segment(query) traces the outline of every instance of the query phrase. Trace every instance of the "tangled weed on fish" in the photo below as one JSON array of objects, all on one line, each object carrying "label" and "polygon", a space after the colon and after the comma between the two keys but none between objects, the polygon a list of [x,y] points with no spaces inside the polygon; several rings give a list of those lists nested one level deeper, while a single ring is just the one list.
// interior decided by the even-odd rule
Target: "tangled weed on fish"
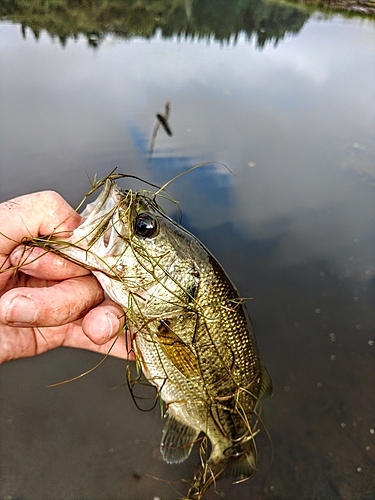
[{"label": "tangled weed on fish", "polygon": [[[236,483],[249,479],[256,470],[258,455],[255,439],[264,425],[260,417],[262,406],[260,399],[262,390],[265,396],[271,390],[260,387],[261,375],[257,372],[245,385],[240,381],[236,357],[236,347],[224,339],[218,340],[211,335],[210,325],[224,315],[241,308],[245,299],[231,295],[231,289],[200,303],[196,296],[196,281],[182,284],[162,262],[167,253],[152,254],[143,238],[134,238],[128,221],[126,234],[118,232],[123,219],[134,223],[143,207],[151,207],[154,212],[165,214],[157,201],[158,196],[176,203],[165,191],[168,185],[183,174],[179,174],[161,187],[151,184],[158,191],[154,192],[149,190],[123,191],[123,196],[107,210],[107,197],[100,198],[102,204],[86,208],[88,219],[92,213],[95,224],[88,226],[88,231],[73,242],[60,237],[58,227],[52,235],[23,239],[24,246],[36,246],[55,253],[91,271],[98,271],[127,289],[127,303],[121,303],[125,310],[126,323],[123,329],[114,340],[107,354],[96,366],[72,379],[52,385],[59,385],[82,377],[102,364],[117,341],[122,337],[128,353],[134,355],[135,363],[132,370],[128,361],[126,372],[127,383],[136,405],[143,410],[144,397],[137,395],[136,390],[148,381],[154,386],[155,394],[151,410],[159,403],[161,414],[173,415],[173,409],[198,405],[205,427],[198,427],[206,435],[200,438],[198,433],[182,443],[186,450],[176,461],[173,441],[166,437],[168,429],[163,431],[161,448],[164,459],[173,463],[185,460],[193,444],[199,441],[200,467],[189,488],[188,498],[199,500],[207,489],[216,484],[217,479],[226,476],[226,470],[232,457],[242,454],[252,467],[247,475],[235,470],[233,475],[240,476]],[[151,301],[156,298],[163,302],[166,312],[155,316],[147,316],[142,309],[143,297],[131,289],[130,284],[142,280],[142,291],[156,283],[168,293],[163,298],[150,296]],[[210,458],[215,449],[208,439],[209,421],[213,422],[216,432],[230,444],[223,452],[223,463],[220,469],[211,467]],[[178,310],[183,307],[185,322],[189,322],[197,328],[188,342],[169,323],[170,310]],[[127,244],[119,253],[115,253],[115,261],[108,261],[95,252],[97,242],[107,247],[114,233]],[[98,180],[94,178],[91,188],[78,208],[98,189],[104,185],[104,192],[116,180],[130,177],[141,180],[137,177],[112,171],[107,177]],[[153,374],[147,373],[142,351],[135,348],[139,336],[146,347],[156,353],[159,371]],[[121,263],[128,248],[140,270],[144,271],[142,275],[124,273]],[[177,397],[164,404],[162,400],[164,388],[168,385],[173,387],[178,394],[184,394],[184,382],[189,379],[189,398]],[[233,414],[242,430],[233,437],[228,430],[225,411]],[[214,377],[206,376],[207,365],[204,356],[212,357],[218,367]],[[182,375],[182,379],[171,379],[170,365],[164,364],[169,357]],[[86,259],[69,254],[65,253],[69,249],[85,253]],[[221,396],[221,389],[229,385],[234,390]],[[198,321],[205,330],[198,335]],[[159,321],[159,331],[155,333],[155,320]],[[130,339],[126,329],[132,325]],[[247,443],[251,443],[250,449],[242,447]],[[188,170],[193,170],[204,165],[198,165]],[[170,224],[179,225],[169,219]],[[258,388],[254,394],[252,387]],[[90,261],[90,255],[96,259]]]}]

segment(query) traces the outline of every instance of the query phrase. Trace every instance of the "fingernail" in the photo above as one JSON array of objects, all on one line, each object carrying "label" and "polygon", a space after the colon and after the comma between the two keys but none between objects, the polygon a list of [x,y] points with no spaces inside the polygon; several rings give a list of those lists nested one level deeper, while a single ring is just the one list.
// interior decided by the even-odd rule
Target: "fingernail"
[{"label": "fingernail", "polygon": [[37,314],[37,310],[35,302],[30,298],[26,296],[22,295],[18,295],[12,299],[7,309],[5,317],[8,323],[17,324],[32,324],[36,319]]},{"label": "fingernail", "polygon": [[110,312],[106,312],[105,316],[105,320],[103,322],[101,326],[100,324],[99,331],[101,329],[106,336],[107,337],[104,337],[100,343],[103,344],[107,342],[115,335],[119,332],[120,328],[120,322],[117,316]]},{"label": "fingernail", "polygon": [[[14,250],[11,254],[10,259],[12,265],[16,266],[20,266],[24,265],[31,254],[32,253],[33,253],[33,257],[34,259],[38,257],[39,250],[41,250],[42,249],[30,248],[26,248],[22,246],[20,246]],[[28,268],[32,268],[33,260],[28,264]],[[35,251],[38,250],[37,252]]]},{"label": "fingernail", "polygon": [[19,265],[23,264],[32,251],[32,249],[26,249],[25,247],[19,246],[12,252],[10,258],[12,265],[18,266]]},{"label": "fingernail", "polygon": [[13,263],[18,263],[24,254],[25,250],[24,247],[17,247],[12,253],[12,257]]}]

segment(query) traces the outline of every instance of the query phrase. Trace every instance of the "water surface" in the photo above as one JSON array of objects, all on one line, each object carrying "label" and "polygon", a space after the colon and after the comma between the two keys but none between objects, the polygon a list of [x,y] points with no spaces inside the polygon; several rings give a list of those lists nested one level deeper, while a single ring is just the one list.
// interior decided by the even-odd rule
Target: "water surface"
[{"label": "water surface", "polygon": [[[245,297],[254,297],[248,304],[262,357],[274,381],[274,396],[264,402],[264,419],[273,444],[273,452],[265,432],[259,437],[259,472],[248,482],[233,487],[229,480],[217,483],[222,498],[261,499],[372,499],[375,491],[374,274],[375,147],[374,142],[374,24],[370,20],[298,16],[298,26],[261,40],[262,31],[241,30],[220,36],[163,28],[124,37],[117,34],[51,37],[47,32],[4,20],[0,25],[2,69],[1,89],[0,196],[2,200],[35,190],[55,189],[76,206],[89,187],[88,177],[107,175],[114,167],[161,184],[191,166],[204,162],[213,162],[177,180],[169,189],[180,202],[184,225],[195,233],[214,253]],[[46,385],[75,375],[93,366],[99,359],[94,353],[60,349],[37,358],[15,361],[1,366],[1,497],[8,500],[149,499],[174,499],[186,489],[180,478],[191,479],[197,455],[181,467],[164,465],[158,450],[162,423],[158,411],[141,413],[136,409],[125,385],[125,363],[113,358],[81,381],[48,390]],[[170,101],[172,138],[159,129],[151,164],[147,156],[157,113],[163,113],[165,102]]]}]

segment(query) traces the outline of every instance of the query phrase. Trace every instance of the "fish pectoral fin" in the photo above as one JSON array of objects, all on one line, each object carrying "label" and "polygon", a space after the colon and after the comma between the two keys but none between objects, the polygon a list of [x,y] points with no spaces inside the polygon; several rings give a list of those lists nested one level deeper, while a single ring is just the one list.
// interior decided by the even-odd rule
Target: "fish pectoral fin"
[{"label": "fish pectoral fin", "polygon": [[199,434],[199,431],[181,422],[171,414],[167,414],[167,420],[163,429],[160,450],[164,460],[168,463],[179,463],[185,461],[188,457],[195,442]]},{"label": "fish pectoral fin", "polygon": [[191,378],[192,376],[200,374],[198,361],[191,349],[185,344],[169,325],[168,320],[162,320],[158,328],[157,339],[158,344],[161,348],[166,356],[185,377]]},{"label": "fish pectoral fin", "polygon": [[268,396],[271,396],[273,391],[273,386],[271,378],[266,368],[262,363],[261,365],[261,385],[259,395],[259,399],[264,398]]}]

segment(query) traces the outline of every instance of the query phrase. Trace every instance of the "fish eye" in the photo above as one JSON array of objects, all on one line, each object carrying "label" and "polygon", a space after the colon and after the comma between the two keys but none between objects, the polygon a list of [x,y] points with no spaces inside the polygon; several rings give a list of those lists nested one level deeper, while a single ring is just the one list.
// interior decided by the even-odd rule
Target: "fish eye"
[{"label": "fish eye", "polygon": [[158,226],[156,218],[150,214],[146,213],[142,213],[135,218],[133,222],[133,229],[135,234],[145,238],[149,238],[155,235],[158,229]]}]

